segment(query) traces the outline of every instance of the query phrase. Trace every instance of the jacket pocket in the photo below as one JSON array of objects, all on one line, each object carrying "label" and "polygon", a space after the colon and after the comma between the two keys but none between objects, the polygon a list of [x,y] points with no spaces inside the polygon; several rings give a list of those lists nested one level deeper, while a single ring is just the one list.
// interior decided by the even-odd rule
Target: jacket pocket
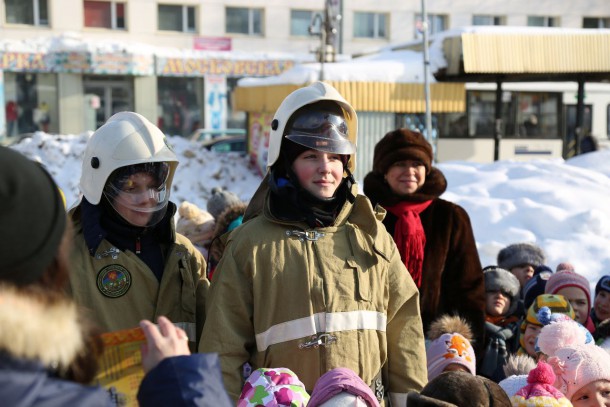
[{"label": "jacket pocket", "polygon": [[346,267],[352,269],[355,276],[356,282],[357,296],[357,300],[362,301],[371,301],[370,276],[370,271],[359,266],[355,258],[353,256],[346,259]]},{"label": "jacket pocket", "polygon": [[182,281],[181,298],[181,302],[182,310],[189,315],[194,317],[195,313],[196,305],[196,288],[194,280],[192,275],[190,271],[184,264],[183,260],[180,260],[179,267]]}]

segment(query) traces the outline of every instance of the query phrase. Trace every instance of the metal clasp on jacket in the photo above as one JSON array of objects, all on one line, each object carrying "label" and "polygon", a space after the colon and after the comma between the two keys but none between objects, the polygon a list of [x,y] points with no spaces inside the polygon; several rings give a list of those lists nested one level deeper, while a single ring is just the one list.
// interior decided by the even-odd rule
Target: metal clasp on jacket
[{"label": "metal clasp on jacket", "polygon": [[298,237],[301,242],[304,242],[305,240],[310,241],[317,241],[317,240],[325,235],[324,233],[313,230],[309,231],[295,230],[289,231],[291,230],[287,230],[286,233],[287,236],[294,236]]},{"label": "metal clasp on jacket", "polygon": [[111,247],[111,248],[107,250],[100,253],[97,253],[95,257],[96,259],[100,259],[104,257],[111,256],[113,260],[116,260],[120,251],[119,249],[115,247]]},{"label": "metal clasp on jacket", "polygon": [[312,336],[311,340],[299,344],[299,349],[317,348],[320,346],[326,346],[331,344],[337,341],[337,337],[327,333],[317,334]]}]

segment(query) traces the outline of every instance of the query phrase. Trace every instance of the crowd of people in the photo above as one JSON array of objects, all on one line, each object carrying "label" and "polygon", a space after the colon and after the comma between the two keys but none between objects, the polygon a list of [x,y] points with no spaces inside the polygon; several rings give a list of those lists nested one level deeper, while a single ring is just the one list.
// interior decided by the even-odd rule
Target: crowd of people
[{"label": "crowd of people", "polygon": [[12,406],[59,405],[108,406],[122,404],[114,391],[93,385],[103,347],[99,334],[140,327],[146,339],[141,351],[144,375],[136,399],[141,406],[471,406],[610,406],[610,274],[599,279],[592,296],[588,280],[566,261],[550,269],[541,248],[532,243],[514,243],[499,251],[496,264],[482,268],[468,214],[459,206],[440,198],[448,186],[443,173],[434,165],[432,147],[421,134],[404,128],[390,131],[375,146],[372,169],[363,180],[363,196],[353,176],[356,160],[358,122],[355,110],[332,85],[317,82],[292,92],[280,105],[271,123],[267,173],[253,197],[246,203],[227,190],[214,189],[205,211],[186,202],[177,207],[169,198],[179,161],[160,129],[135,112],[116,113],[90,137],[83,157],[79,204],[67,211],[60,191],[45,168],[14,151],[0,146],[0,220],[4,231],[0,236],[0,320],[0,399]]}]

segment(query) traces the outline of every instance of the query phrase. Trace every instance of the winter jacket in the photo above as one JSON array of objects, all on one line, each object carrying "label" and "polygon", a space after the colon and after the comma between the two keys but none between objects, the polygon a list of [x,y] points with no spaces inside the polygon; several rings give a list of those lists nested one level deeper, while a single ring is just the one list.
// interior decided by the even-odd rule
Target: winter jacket
[{"label": "winter jacket", "polygon": [[[79,324],[75,303],[66,300],[49,305],[38,298],[18,292],[5,286],[0,286],[0,323],[3,328],[0,333],[0,405],[15,407],[63,407],[67,406],[98,407],[117,406],[107,390],[100,387],[84,385],[60,378],[58,372],[65,370],[79,354],[85,352],[84,331]],[[199,354],[164,359],[144,377],[139,389],[138,398],[141,407],[170,406],[229,406],[229,400],[224,390],[217,356]]]},{"label": "winter jacket", "polygon": [[[430,323],[443,314],[458,314],[467,320],[471,327],[474,335],[473,347],[478,361],[483,359],[485,316],[485,290],[482,269],[469,217],[465,210],[457,205],[439,198],[446,191],[447,183],[441,171],[433,166],[422,187],[416,192],[401,199],[417,202],[432,200],[431,204],[421,212],[420,217],[426,238],[420,293],[420,302],[424,331],[428,331]],[[374,205],[392,205],[401,200],[390,189],[381,176],[371,172],[364,179],[364,191]],[[393,237],[397,217],[389,212],[382,222]]]},{"label": "winter jacket", "polygon": [[66,369],[72,361],[84,348],[83,335],[77,320],[77,313],[74,304],[66,301],[49,305],[38,299],[19,293],[3,285],[0,289],[0,345],[0,404],[4,406],[18,407],[109,406],[113,405],[107,391],[98,387],[86,386],[59,378],[57,371]]},{"label": "winter jacket", "polygon": [[200,407],[228,407],[232,405],[223,385],[218,355],[213,354],[195,354],[187,356],[179,356],[164,359],[152,370],[145,376],[139,389],[137,397],[140,407],[164,407],[168,406],[175,407],[187,406]]},{"label": "winter jacket", "polygon": [[[367,384],[371,384],[384,367],[386,389],[397,405],[404,405],[407,393],[412,390],[419,391],[426,382],[425,348],[416,287],[409,275],[392,240],[380,222],[382,214],[375,215],[367,198],[361,195],[343,205],[332,226],[311,229],[305,223],[280,221],[272,214],[269,200],[271,195],[267,193],[261,215],[252,218],[230,233],[224,253],[213,279],[207,304],[208,312],[199,348],[200,352],[216,352],[220,356],[225,386],[230,396],[235,400],[239,397],[244,380],[244,364],[248,363],[252,370],[263,367],[284,367],[292,369],[310,392],[322,373],[336,367],[347,367],[356,372]],[[355,184],[351,193],[358,192]]]},{"label": "winter jacket", "polygon": [[165,265],[160,282],[149,267],[131,250],[121,251],[106,239],[102,239],[97,247],[88,247],[84,234],[79,206],[71,212],[75,231],[74,245],[71,256],[71,269],[70,282],[72,295],[76,302],[91,311],[90,317],[105,332],[114,331],[136,327],[141,319],[156,321],[159,316],[163,315],[185,330],[194,348],[197,337],[202,328],[205,317],[205,295],[210,282],[205,277],[205,261],[202,255],[187,238],[174,232],[172,221],[171,244],[165,250]]},{"label": "winter jacket", "polygon": [[516,353],[519,346],[518,342],[520,321],[516,320],[504,326],[499,326],[487,321],[485,322],[486,336],[486,341],[483,359],[479,364],[480,368],[477,370],[477,374],[489,378],[497,383],[506,378],[503,368],[507,361],[510,355]]}]

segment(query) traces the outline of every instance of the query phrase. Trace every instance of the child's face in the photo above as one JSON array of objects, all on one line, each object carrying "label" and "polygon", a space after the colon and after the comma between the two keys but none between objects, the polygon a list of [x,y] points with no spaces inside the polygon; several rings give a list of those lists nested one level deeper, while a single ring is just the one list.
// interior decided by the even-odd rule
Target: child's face
[{"label": "child's face", "polygon": [[574,407],[610,407],[610,381],[604,380],[597,380],[582,387],[575,392],[570,401]]},{"label": "child's face", "polygon": [[521,288],[523,288],[527,282],[533,277],[534,269],[533,265],[525,264],[523,265],[519,265],[511,268],[510,272],[516,276],[519,281]]},{"label": "child's face", "polygon": [[595,314],[599,320],[604,320],[610,318],[610,293],[604,290],[600,290],[595,298],[594,302],[594,306]]},{"label": "child's face", "polygon": [[575,320],[583,325],[585,324],[588,317],[589,311],[589,306],[586,294],[582,289],[577,287],[572,286],[570,287],[566,287],[558,290],[556,294],[564,296],[570,303],[575,313]]},{"label": "child's face", "polygon": [[526,329],[524,333],[524,337],[525,349],[530,356],[536,358],[536,353],[535,348],[536,340],[541,330],[541,327],[530,323],[527,323]]},{"label": "child's face", "polygon": [[508,311],[511,304],[511,300],[509,296],[501,291],[486,291],[486,313],[491,316],[500,316],[505,315]]}]

